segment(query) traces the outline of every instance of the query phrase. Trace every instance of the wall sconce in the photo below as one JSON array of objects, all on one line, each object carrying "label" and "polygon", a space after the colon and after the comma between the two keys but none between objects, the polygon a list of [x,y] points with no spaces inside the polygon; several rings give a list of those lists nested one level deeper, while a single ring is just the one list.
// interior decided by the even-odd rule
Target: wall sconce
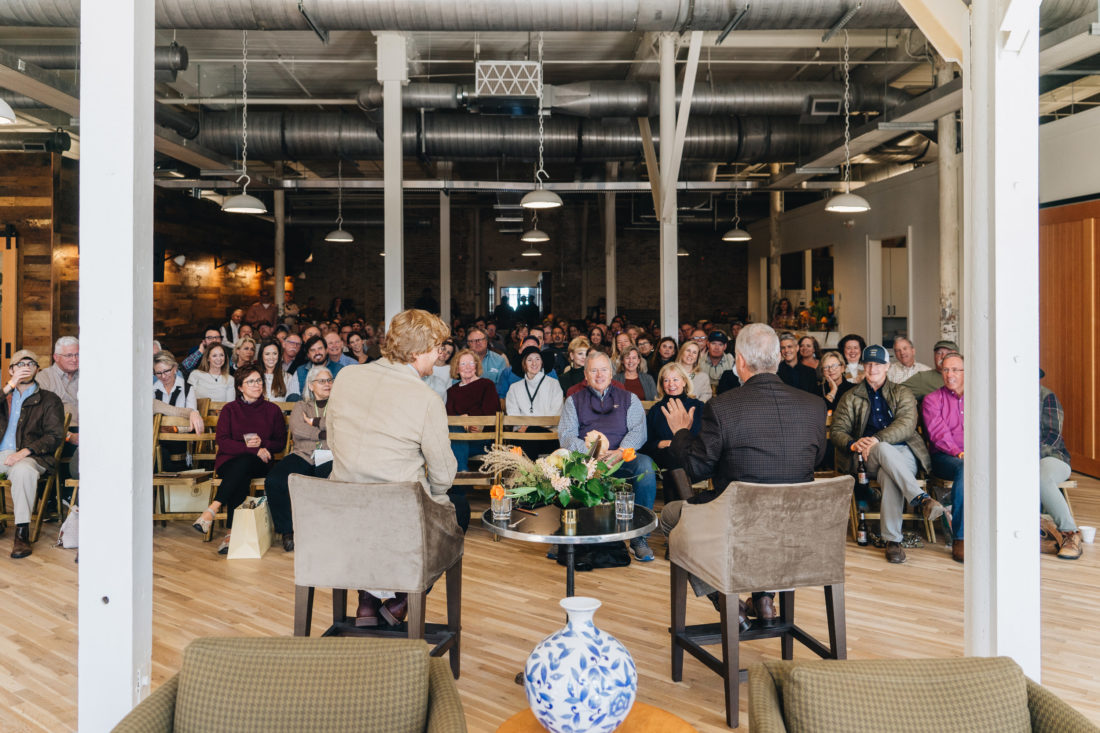
[{"label": "wall sconce", "polygon": [[14,241],[18,235],[15,226],[12,224],[7,224],[4,229],[3,234],[5,241],[5,250],[11,250],[16,246]]},{"label": "wall sconce", "polygon": [[182,268],[185,264],[187,260],[186,255],[180,254],[173,257],[165,254],[165,262],[170,260],[176,264],[177,266]]},{"label": "wall sconce", "polygon": [[303,262],[308,263],[312,263],[313,261],[313,254],[311,250],[310,252]]},{"label": "wall sconce", "polygon": [[298,274],[297,279],[302,280],[308,279],[307,278],[306,273],[303,271]]},{"label": "wall sconce", "polygon": [[273,276],[274,272],[274,268],[273,267],[269,267],[264,270],[264,271],[267,275],[272,276]]},{"label": "wall sconce", "polygon": [[219,265],[219,259],[215,255],[214,270],[224,267],[228,272],[232,273],[236,271],[239,265],[237,261],[226,261],[222,260]]}]

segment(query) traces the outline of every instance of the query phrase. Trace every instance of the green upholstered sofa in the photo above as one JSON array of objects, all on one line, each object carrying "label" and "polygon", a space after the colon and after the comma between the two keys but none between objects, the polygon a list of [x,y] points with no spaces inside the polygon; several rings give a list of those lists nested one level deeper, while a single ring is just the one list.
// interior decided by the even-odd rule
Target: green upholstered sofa
[{"label": "green upholstered sofa", "polygon": [[237,733],[383,731],[390,733],[446,733],[467,731],[456,684],[444,659],[429,657],[429,647],[421,640],[357,638],[204,638],[193,641],[184,651],[181,669],[143,701],[114,729],[116,733],[227,731]]},{"label": "green upholstered sofa", "polygon": [[1013,731],[1041,733],[1097,733],[1100,729],[1052,693],[1025,677],[1018,665],[1010,658],[959,658],[951,659],[881,660],[828,660],[769,662],[754,665],[749,669],[750,728],[753,733],[796,733],[888,730],[894,733],[923,731],[981,733],[1009,733]]}]

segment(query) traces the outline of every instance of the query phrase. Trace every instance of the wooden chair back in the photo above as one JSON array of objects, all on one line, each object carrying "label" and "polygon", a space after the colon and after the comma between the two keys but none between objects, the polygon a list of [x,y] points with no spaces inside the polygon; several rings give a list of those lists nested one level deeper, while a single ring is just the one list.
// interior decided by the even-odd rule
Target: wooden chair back
[{"label": "wooden chair back", "polygon": [[487,441],[498,442],[499,436],[500,412],[490,416],[448,416],[448,427],[464,427],[476,426],[482,428],[479,432],[470,432],[466,431],[449,433],[451,441]]},{"label": "wooden chair back", "polygon": [[[503,444],[524,443],[535,443],[537,448],[539,443],[553,443],[548,447],[547,454],[558,448],[559,442],[557,427],[560,421],[560,416],[516,416],[502,415],[499,442]],[[540,431],[535,432],[529,431],[532,427],[548,429],[544,432]],[[529,428],[524,432],[518,432],[512,428],[523,427]]]}]

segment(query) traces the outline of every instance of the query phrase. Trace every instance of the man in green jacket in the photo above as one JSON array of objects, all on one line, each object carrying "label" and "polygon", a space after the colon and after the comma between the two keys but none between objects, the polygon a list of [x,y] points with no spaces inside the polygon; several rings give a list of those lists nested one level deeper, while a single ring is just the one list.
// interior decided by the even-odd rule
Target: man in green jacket
[{"label": "man in green jacket", "polygon": [[863,384],[849,390],[841,397],[833,416],[831,439],[837,449],[838,471],[850,471],[852,453],[859,452],[864,458],[869,478],[878,478],[882,488],[880,534],[886,543],[885,558],[892,563],[905,563],[905,553],[901,546],[904,501],[931,521],[944,514],[944,507],[922,490],[916,480],[918,466],[929,471],[930,457],[923,441],[917,433],[918,415],[916,400],[908,389],[887,380],[889,356],[883,346],[875,344],[865,348],[862,355],[865,378]]}]

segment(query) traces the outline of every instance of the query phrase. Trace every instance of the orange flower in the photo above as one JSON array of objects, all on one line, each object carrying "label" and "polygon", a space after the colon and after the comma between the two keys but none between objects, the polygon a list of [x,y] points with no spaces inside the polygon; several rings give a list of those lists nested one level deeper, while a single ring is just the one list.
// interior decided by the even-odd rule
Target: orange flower
[{"label": "orange flower", "polygon": [[623,450],[623,460],[626,462],[632,462],[636,457],[636,453],[635,449],[631,448],[627,448]]},{"label": "orange flower", "polygon": [[521,447],[517,445],[518,446],[513,446],[509,449],[511,453],[518,455],[522,455],[523,453],[522,449]]},{"label": "orange flower", "polygon": [[497,500],[503,499],[505,496],[505,491],[502,485],[497,485],[491,486],[490,494],[491,498]]}]

